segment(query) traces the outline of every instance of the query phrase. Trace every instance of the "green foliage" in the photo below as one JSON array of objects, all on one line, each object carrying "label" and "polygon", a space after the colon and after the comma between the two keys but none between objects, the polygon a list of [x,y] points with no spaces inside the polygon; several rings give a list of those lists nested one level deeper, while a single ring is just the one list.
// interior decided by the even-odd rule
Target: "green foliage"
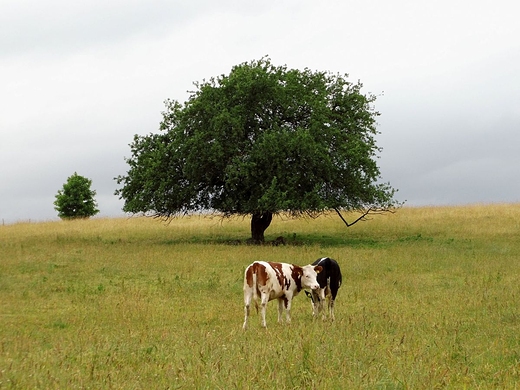
[{"label": "green foliage", "polygon": [[235,66],[229,74],[195,84],[196,89],[184,105],[168,99],[161,126],[162,133],[135,137],[131,147],[132,157],[126,160],[130,167],[127,175],[115,178],[122,187],[115,192],[125,201],[124,210],[133,213],[146,212],[165,217],[184,212],[207,210],[216,210],[228,215],[243,215],[281,212],[297,215],[304,213],[319,214],[329,209],[360,210],[372,207],[387,209],[397,205],[393,197],[395,191],[387,184],[377,184],[380,174],[375,158],[380,151],[375,142],[377,112],[372,108],[375,96],[361,94],[362,83],[350,83],[345,77],[324,72],[303,71],[273,66],[267,58]]},{"label": "green foliage", "polygon": [[92,181],[84,177],[79,175],[76,172],[68,178],[62,189],[58,191],[54,204],[60,218],[65,219],[88,218],[98,213],[97,204],[94,198],[96,194],[96,191],[90,189]]}]

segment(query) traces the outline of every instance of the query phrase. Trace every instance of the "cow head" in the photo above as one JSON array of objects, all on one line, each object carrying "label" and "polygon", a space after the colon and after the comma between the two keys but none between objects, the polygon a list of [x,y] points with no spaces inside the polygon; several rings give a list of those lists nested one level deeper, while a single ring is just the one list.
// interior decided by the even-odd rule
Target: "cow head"
[{"label": "cow head", "polygon": [[320,266],[307,265],[302,267],[301,268],[301,284],[302,288],[307,289],[315,290],[320,287],[317,281],[317,277],[318,273],[322,271],[322,267]]}]

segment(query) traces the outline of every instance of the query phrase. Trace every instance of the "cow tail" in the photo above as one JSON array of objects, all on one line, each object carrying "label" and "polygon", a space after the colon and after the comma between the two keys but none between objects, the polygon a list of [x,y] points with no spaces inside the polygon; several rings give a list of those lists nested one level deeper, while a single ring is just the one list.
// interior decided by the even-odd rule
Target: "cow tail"
[{"label": "cow tail", "polygon": [[257,276],[256,272],[253,272],[252,279],[253,277],[253,287],[252,285],[253,291],[253,300],[255,304],[256,313],[258,314],[258,291],[257,280]]}]

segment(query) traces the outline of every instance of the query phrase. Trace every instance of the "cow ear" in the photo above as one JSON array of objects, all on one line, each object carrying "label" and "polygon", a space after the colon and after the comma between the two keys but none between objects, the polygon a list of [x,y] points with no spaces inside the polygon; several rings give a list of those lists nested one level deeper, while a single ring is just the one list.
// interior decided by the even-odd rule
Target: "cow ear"
[{"label": "cow ear", "polygon": [[314,268],[316,272],[317,273],[319,274],[323,269],[322,266],[317,266]]}]

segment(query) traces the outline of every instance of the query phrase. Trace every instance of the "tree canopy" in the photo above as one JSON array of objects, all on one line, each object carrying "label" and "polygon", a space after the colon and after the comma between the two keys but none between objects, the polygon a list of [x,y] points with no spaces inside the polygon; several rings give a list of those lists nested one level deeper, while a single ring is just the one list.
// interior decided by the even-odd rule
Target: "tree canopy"
[{"label": "tree canopy", "polygon": [[135,135],[131,148],[132,157],[125,159],[130,167],[128,173],[115,179],[122,187],[115,192],[125,201],[123,211],[148,214],[168,218],[178,214],[201,211],[216,211],[225,215],[252,215],[252,240],[261,241],[274,213],[285,213],[295,216],[305,214],[316,216],[331,209],[337,212],[356,210],[364,212],[389,210],[398,204],[394,199],[395,190],[387,183],[379,183],[380,172],[375,159],[380,151],[376,144],[376,119],[379,114],[373,107],[376,96],[361,93],[362,84],[349,82],[348,76],[317,71],[289,69],[285,66],[274,66],[268,58],[234,66],[229,74],[194,83],[195,89],[184,104],[168,99],[160,126],[161,132],[143,136]]},{"label": "tree canopy", "polygon": [[92,182],[91,180],[79,175],[76,172],[68,178],[62,189],[58,191],[54,205],[59,217],[62,219],[88,218],[99,213],[95,199],[96,191],[90,189]]}]

